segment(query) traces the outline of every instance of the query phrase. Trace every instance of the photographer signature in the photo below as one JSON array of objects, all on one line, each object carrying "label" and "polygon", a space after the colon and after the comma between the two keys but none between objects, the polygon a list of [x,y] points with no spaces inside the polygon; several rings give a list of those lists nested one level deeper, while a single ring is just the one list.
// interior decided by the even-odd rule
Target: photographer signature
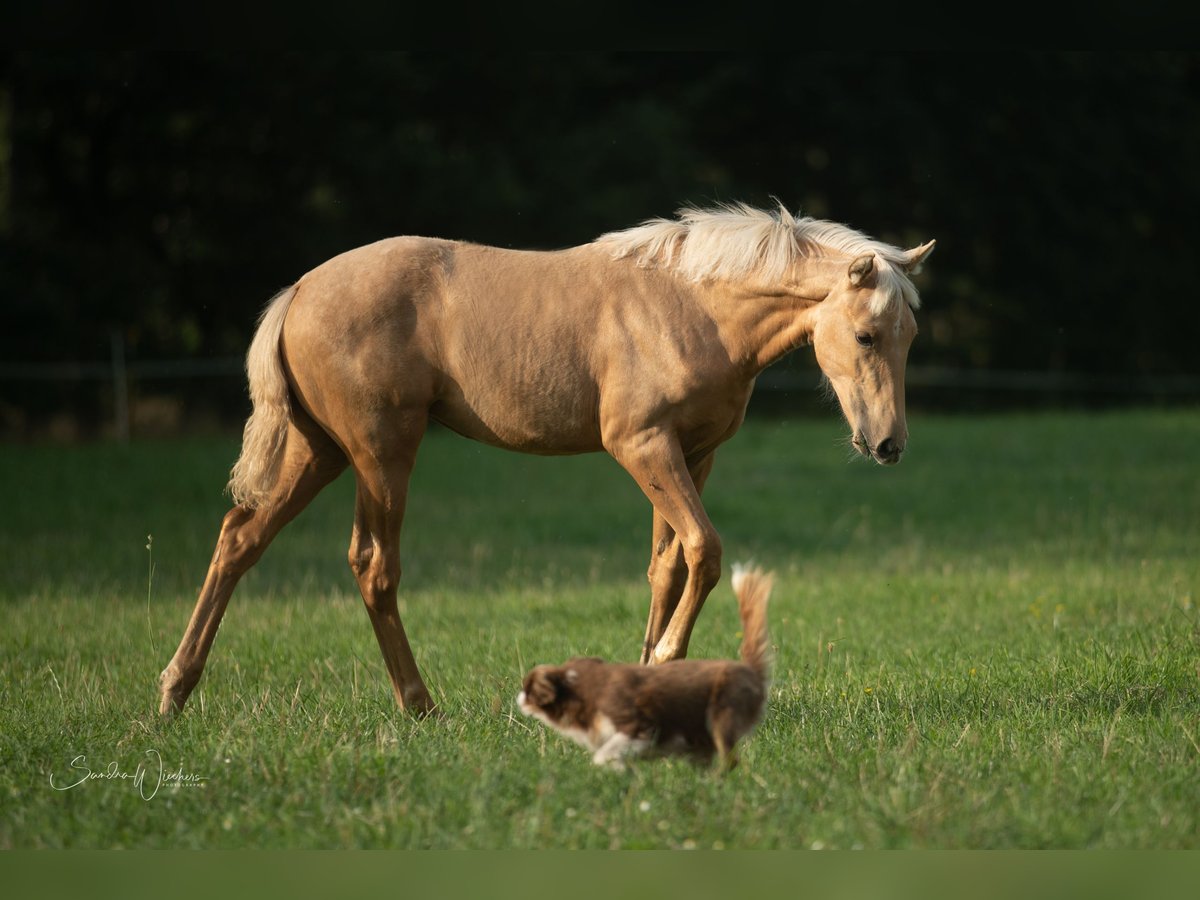
[{"label": "photographer signature", "polygon": [[66,777],[76,777],[73,782],[62,784],[56,783],[55,775],[51,772],[50,783],[52,788],[61,791],[69,790],[90,781],[112,781],[131,782],[144,800],[151,800],[163,785],[175,788],[186,786],[202,786],[207,779],[197,774],[184,772],[182,764],[174,773],[165,771],[160,752],[155,749],[147,749],[144,754],[151,759],[139,763],[133,772],[123,770],[114,759],[104,769],[94,770],[88,764],[86,755],[80,755],[71,760],[70,767],[72,773]]}]

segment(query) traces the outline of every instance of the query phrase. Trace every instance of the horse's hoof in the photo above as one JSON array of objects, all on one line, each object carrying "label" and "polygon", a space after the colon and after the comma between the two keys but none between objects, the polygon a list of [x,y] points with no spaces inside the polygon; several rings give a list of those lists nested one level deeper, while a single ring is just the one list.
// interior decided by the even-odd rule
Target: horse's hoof
[{"label": "horse's hoof", "polygon": [[170,720],[175,718],[181,713],[186,700],[185,698],[178,698],[173,695],[165,692],[160,698],[159,713],[160,718],[164,720]]},{"label": "horse's hoof", "polygon": [[438,705],[426,691],[421,691],[405,696],[401,707],[418,720],[443,718],[445,714],[440,709]]},{"label": "horse's hoof", "polygon": [[183,709],[195,685],[197,678],[188,678],[172,664],[167,666],[160,675],[158,684],[160,695],[159,715],[166,720],[179,714]]}]

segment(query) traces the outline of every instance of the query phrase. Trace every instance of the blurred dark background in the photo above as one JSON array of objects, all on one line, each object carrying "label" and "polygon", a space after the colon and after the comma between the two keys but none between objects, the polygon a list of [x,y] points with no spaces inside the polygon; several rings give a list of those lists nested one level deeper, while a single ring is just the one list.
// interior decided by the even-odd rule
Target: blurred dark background
[{"label": "blurred dark background", "polygon": [[[0,57],[0,436],[85,438],[131,427],[135,434],[233,426],[249,409],[239,365],[260,308],[271,294],[335,253],[388,235],[423,234],[516,247],[562,248],[691,204],[738,200],[768,206],[775,195],[794,211],[840,221],[905,247],[935,237],[939,247],[920,279],[922,332],[910,359],[909,406],[956,409],[1026,406],[1193,403],[1200,398],[1200,306],[1190,266],[1200,234],[1200,55],[1193,53],[596,53],[507,55],[427,53],[6,53]],[[764,378],[763,404],[802,410],[815,401],[812,354],[802,351]]]}]

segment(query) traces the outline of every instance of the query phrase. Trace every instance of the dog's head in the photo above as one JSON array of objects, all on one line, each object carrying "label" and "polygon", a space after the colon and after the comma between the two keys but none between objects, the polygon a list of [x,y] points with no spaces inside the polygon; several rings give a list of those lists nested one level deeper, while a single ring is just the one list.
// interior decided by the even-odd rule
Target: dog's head
[{"label": "dog's head", "polygon": [[568,677],[567,670],[563,667],[540,665],[528,672],[523,681],[522,689],[517,698],[517,703],[522,712],[531,715],[539,714],[548,715],[561,707],[571,681],[577,680],[577,673],[572,673],[573,677]]},{"label": "dog's head", "polygon": [[588,658],[571,660],[561,666],[543,665],[536,666],[525,675],[521,691],[517,697],[517,705],[523,713],[554,723],[561,722],[570,710],[576,710],[580,700],[581,672],[601,660]]}]

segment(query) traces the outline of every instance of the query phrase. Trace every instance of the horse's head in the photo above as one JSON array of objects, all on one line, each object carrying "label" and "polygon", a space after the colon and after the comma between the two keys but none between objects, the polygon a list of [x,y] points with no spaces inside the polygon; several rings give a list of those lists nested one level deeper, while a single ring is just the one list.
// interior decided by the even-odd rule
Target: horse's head
[{"label": "horse's head", "polygon": [[917,328],[913,310],[917,304],[917,294],[907,276],[915,272],[934,247],[933,241],[908,251],[899,259],[887,260],[872,252],[853,259],[842,272],[830,294],[817,306],[812,338],[816,359],[836,395],[852,431],[851,442],[861,455],[873,457],[879,464],[890,465],[899,462],[908,440],[905,416],[904,383],[906,359]]}]

